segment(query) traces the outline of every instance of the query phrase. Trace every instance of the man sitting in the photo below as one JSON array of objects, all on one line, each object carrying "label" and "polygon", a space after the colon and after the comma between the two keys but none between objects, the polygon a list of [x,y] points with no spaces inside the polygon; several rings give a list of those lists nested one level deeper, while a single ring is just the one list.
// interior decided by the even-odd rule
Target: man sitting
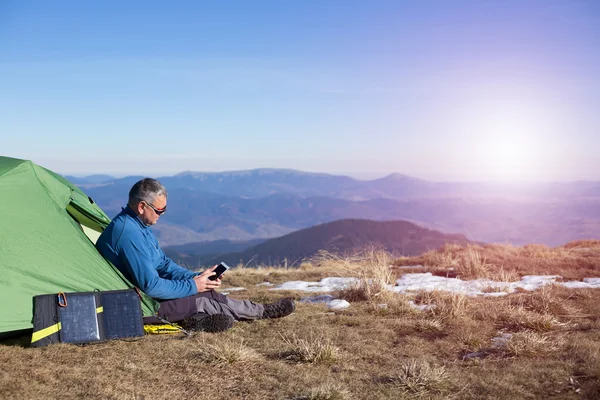
[{"label": "man sitting", "polygon": [[[97,240],[96,246],[99,252],[109,261],[131,282],[148,295],[161,303],[156,315],[171,322],[180,322],[187,329],[214,332],[224,331],[233,325],[234,320],[248,320],[266,318],[278,318],[291,314],[295,309],[294,301],[288,298],[269,304],[260,304],[247,300],[235,300],[215,291],[221,284],[221,279],[212,280],[207,279],[214,274],[215,266],[200,273],[193,272],[178,265],[164,254],[151,228],[167,209],[167,190],[157,180],[146,178],[137,182],[130,190],[128,204],[111,222]],[[143,320],[147,323],[157,323],[161,321],[154,317],[148,317]]]}]

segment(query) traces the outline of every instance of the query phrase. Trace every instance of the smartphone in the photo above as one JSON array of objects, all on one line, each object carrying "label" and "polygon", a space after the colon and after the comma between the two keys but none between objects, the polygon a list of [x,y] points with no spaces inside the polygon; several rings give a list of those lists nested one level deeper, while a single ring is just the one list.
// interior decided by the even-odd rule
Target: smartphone
[{"label": "smartphone", "polygon": [[226,263],[222,262],[214,269],[216,270],[212,271],[216,273],[216,275],[211,276],[207,279],[211,280],[215,280],[221,277],[223,273],[224,273],[230,268]]}]

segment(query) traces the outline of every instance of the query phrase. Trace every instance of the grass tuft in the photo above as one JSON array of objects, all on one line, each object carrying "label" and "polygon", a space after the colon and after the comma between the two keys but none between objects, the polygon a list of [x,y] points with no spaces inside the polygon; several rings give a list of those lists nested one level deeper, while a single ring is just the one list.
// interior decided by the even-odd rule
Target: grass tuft
[{"label": "grass tuft", "polygon": [[387,382],[395,386],[402,391],[413,395],[422,396],[430,393],[443,392],[449,378],[444,366],[435,366],[426,361],[419,359],[409,359],[401,364],[396,373],[390,376],[386,377]]},{"label": "grass tuft", "polygon": [[464,279],[472,279],[488,277],[493,266],[487,262],[486,258],[482,256],[480,252],[473,246],[467,246],[466,250],[458,260],[456,269],[457,275]]},{"label": "grass tuft", "polygon": [[391,301],[397,296],[388,290],[388,286],[394,282],[395,276],[389,265],[389,255],[385,251],[372,247],[363,251],[365,267],[359,268],[354,267],[350,268],[345,268],[343,272],[354,276],[357,278],[355,283],[345,288],[338,291],[337,297],[351,302],[368,301],[376,301],[380,303],[387,299]]},{"label": "grass tuft", "polygon": [[498,268],[500,269],[495,269],[489,272],[488,278],[494,281],[506,283],[515,282],[520,280],[520,277],[517,271],[513,269],[508,270],[503,267]]},{"label": "grass tuft", "polygon": [[531,331],[524,331],[513,334],[507,341],[504,347],[505,353],[512,356],[538,356],[555,351],[559,348],[559,342],[552,342],[547,336]]},{"label": "grass tuft", "polygon": [[524,296],[520,296],[512,298],[512,302],[523,306],[525,309],[543,314],[562,315],[574,315],[580,312],[578,309],[568,305],[561,296],[565,288],[555,285],[548,285],[550,286],[545,286]]},{"label": "grass tuft", "polygon": [[499,316],[499,321],[506,330],[514,332],[529,330],[540,333],[550,331],[563,324],[561,324],[552,314],[541,314],[537,312],[527,310],[522,306],[517,306],[507,305],[501,312]]},{"label": "grass tuft", "polygon": [[325,250],[321,250],[313,256],[305,260],[306,264],[312,265],[318,268],[337,270],[341,272],[367,270],[379,266],[390,266],[393,257],[382,247],[378,245],[367,245],[361,250],[351,254],[343,254],[333,253]]},{"label": "grass tuft", "polygon": [[284,358],[288,360],[304,363],[315,364],[332,364],[338,360],[339,356],[339,349],[333,345],[331,340],[323,337],[318,337],[311,333],[308,339],[300,338],[295,333],[289,338],[279,334],[289,349],[283,353]]},{"label": "grass tuft", "polygon": [[438,334],[444,331],[445,327],[443,321],[436,319],[426,319],[422,320],[417,320],[415,323],[415,328],[417,332],[426,333],[431,333]]},{"label": "grass tuft", "polygon": [[441,290],[436,290],[432,291],[420,291],[415,298],[415,302],[418,304],[427,305],[427,313],[436,319],[443,320],[443,321],[461,318],[465,316],[467,312],[468,300],[467,296],[459,293],[454,293]]}]

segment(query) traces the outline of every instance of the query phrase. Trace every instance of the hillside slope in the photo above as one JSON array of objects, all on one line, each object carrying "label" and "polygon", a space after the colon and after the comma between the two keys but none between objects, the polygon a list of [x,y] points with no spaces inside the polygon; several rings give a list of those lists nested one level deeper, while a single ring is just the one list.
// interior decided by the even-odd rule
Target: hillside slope
[{"label": "hillside slope", "polygon": [[255,240],[241,241],[220,240],[191,243],[181,245],[164,247],[163,249],[166,255],[182,266],[194,269],[207,263],[214,258],[220,255],[235,252],[240,252],[265,241],[264,239],[253,239]]},{"label": "hillside slope", "polygon": [[379,245],[389,252],[398,255],[417,255],[429,250],[437,248],[447,243],[465,244],[470,241],[462,234],[447,234],[424,228],[406,221],[387,221],[383,222],[358,219],[345,219],[319,225],[297,231],[278,238],[269,240],[241,252],[226,254],[220,256],[210,261],[207,265],[211,265],[223,260],[232,266],[241,262],[251,266],[264,264],[273,265],[284,263],[287,259],[287,265],[298,265],[303,258],[309,257],[324,249],[331,252],[345,254],[359,250],[370,244]]}]

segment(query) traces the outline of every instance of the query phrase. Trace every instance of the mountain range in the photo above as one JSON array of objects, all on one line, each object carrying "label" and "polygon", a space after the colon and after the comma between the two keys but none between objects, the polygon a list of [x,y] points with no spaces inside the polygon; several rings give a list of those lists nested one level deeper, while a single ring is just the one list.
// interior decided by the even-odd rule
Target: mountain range
[{"label": "mountain range", "polygon": [[[392,174],[375,180],[358,180],[347,176],[274,169],[259,169],[244,171],[220,172],[186,172],[171,176],[157,177],[169,190],[168,210],[154,228],[162,246],[168,246],[219,240],[242,241],[279,237],[297,230],[342,219],[365,219],[377,221],[405,220],[438,231],[464,234],[469,240],[514,244],[539,243],[553,246],[580,239],[600,237],[600,183],[591,181],[539,183],[431,182],[399,174]],[[141,176],[114,178],[105,176],[79,178],[78,184],[112,217],[126,204],[129,189]]]},{"label": "mountain range", "polygon": [[[562,199],[574,196],[600,196],[600,182],[590,181],[560,182],[432,182],[396,173],[390,174],[382,178],[370,180],[359,180],[347,176],[282,169],[263,168],[251,170],[218,172],[184,172],[171,176],[156,177],[169,189],[183,188],[230,197],[259,198],[274,194],[293,194],[303,197],[328,197],[356,201],[382,198],[399,199],[417,197],[462,197],[466,196],[487,197],[507,196],[529,199],[549,198]],[[113,185],[124,185],[130,187],[143,176],[129,176],[122,178],[114,178],[107,175],[94,175],[86,177],[65,177],[83,188]]]}]

